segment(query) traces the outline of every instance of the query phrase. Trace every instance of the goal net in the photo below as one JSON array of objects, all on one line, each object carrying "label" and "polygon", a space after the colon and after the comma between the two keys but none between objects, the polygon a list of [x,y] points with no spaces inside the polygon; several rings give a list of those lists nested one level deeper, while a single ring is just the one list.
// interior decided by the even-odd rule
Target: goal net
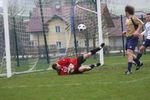
[{"label": "goal net", "polygon": [[[8,22],[10,46],[11,70],[12,74],[18,74],[51,69],[51,64],[64,57],[72,57],[80,55],[99,45],[98,38],[98,31],[96,7],[96,1],[90,0],[33,0],[8,0],[7,4],[8,14]],[[1,76],[6,75],[6,54],[5,49],[6,45],[4,37],[5,32],[4,31],[5,28],[2,22],[0,32],[0,41],[2,41],[0,47],[0,72]],[[76,27],[80,24],[86,25],[87,29],[83,31],[79,31]],[[2,10],[1,15],[1,21],[5,18]]]}]

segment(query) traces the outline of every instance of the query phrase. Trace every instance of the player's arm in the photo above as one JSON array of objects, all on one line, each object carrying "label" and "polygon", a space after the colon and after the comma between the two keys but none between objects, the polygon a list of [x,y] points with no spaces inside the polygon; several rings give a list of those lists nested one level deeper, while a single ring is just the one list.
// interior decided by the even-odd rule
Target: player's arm
[{"label": "player's arm", "polygon": [[139,36],[141,32],[142,28],[144,24],[140,19],[136,18],[135,19],[135,23],[139,24],[138,25],[138,28],[136,30],[133,34],[135,35],[133,36]]},{"label": "player's arm", "polygon": [[124,31],[122,33],[123,35],[127,35],[125,34],[128,32]]},{"label": "player's arm", "polygon": [[146,30],[148,35],[149,33],[150,35],[150,25],[149,25]]},{"label": "player's arm", "polygon": [[68,74],[69,74],[73,73],[74,69],[74,66],[71,62],[68,67]]},{"label": "player's arm", "polygon": [[147,33],[145,29],[140,35],[146,35]]},{"label": "player's arm", "polygon": [[[150,26],[148,27],[149,26],[144,26],[146,27],[145,30],[140,34],[142,35],[146,35],[150,34]],[[147,25],[147,24],[146,23],[146,25]]]}]

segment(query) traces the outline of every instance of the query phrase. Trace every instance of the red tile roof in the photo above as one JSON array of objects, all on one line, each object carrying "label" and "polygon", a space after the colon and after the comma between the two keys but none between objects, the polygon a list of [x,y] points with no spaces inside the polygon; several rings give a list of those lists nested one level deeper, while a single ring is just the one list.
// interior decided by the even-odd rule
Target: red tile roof
[{"label": "red tile roof", "polygon": [[[110,28],[109,27],[108,34],[110,36],[122,36],[121,22],[121,17],[116,17],[118,18],[114,18],[112,19],[114,24],[114,27]],[[127,18],[123,17],[123,26],[124,32],[126,30],[125,19]]]},{"label": "red tile roof", "polygon": [[[46,24],[47,22],[48,21],[56,15],[60,17],[64,20],[69,23],[70,21],[70,14],[69,16],[70,11],[70,7],[63,7],[59,10],[56,9],[52,7],[48,7],[50,8],[43,8],[44,23]],[[34,8],[30,19],[29,22],[29,24],[27,26],[26,32],[37,32],[42,31],[42,21],[41,19],[40,8]]]},{"label": "red tile roof", "polygon": [[[47,22],[48,21],[52,19],[54,15],[55,17],[56,15],[63,19],[65,22],[70,23],[70,21],[71,13],[70,15],[71,10],[71,6],[66,5],[68,6],[63,6],[59,9],[54,8],[56,7],[51,7],[43,8],[44,23],[46,24]],[[41,32],[42,30],[42,22],[41,17],[40,8],[33,8],[33,11],[30,19],[26,29],[26,32]],[[82,14],[88,12],[81,9],[78,8],[77,13],[78,14]],[[105,5],[107,4],[101,4],[102,15],[105,11],[104,8],[108,7]],[[81,7],[89,8],[91,9],[91,5],[84,5]],[[93,10],[94,10],[94,6],[92,9]]]}]

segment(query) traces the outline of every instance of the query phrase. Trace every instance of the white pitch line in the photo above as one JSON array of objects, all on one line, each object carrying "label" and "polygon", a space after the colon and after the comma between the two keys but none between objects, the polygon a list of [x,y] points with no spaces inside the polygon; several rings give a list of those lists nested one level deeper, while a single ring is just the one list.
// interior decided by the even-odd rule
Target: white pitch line
[{"label": "white pitch line", "polygon": [[[110,65],[121,65],[119,64],[123,65],[121,64],[126,64],[126,62],[121,62],[123,63],[114,63]],[[149,62],[150,60],[140,60],[143,62]]]},{"label": "white pitch line", "polygon": [[56,87],[61,86],[59,87],[64,86],[74,86],[89,85],[103,85],[118,84],[125,84],[134,83],[140,81],[147,80],[145,79],[150,79],[150,75],[149,77],[145,77],[138,79],[131,80],[127,81],[111,82],[95,82],[81,83],[72,83],[68,84],[70,83],[66,84],[52,84],[42,85],[30,86],[26,85],[14,86],[10,86],[0,87],[2,89],[7,89],[22,88],[34,88],[49,87],[54,87],[58,86]]}]

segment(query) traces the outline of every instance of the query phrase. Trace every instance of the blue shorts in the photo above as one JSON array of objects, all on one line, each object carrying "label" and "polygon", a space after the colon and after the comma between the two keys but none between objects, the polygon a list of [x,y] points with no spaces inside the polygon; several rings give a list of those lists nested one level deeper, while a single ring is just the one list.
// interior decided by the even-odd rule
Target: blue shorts
[{"label": "blue shorts", "polygon": [[146,39],[143,43],[143,47],[144,45],[147,49],[148,46],[150,46],[150,39]]},{"label": "blue shorts", "polygon": [[126,50],[129,49],[134,51],[138,43],[138,39],[140,38],[133,36],[129,37],[127,37],[126,44]]}]

